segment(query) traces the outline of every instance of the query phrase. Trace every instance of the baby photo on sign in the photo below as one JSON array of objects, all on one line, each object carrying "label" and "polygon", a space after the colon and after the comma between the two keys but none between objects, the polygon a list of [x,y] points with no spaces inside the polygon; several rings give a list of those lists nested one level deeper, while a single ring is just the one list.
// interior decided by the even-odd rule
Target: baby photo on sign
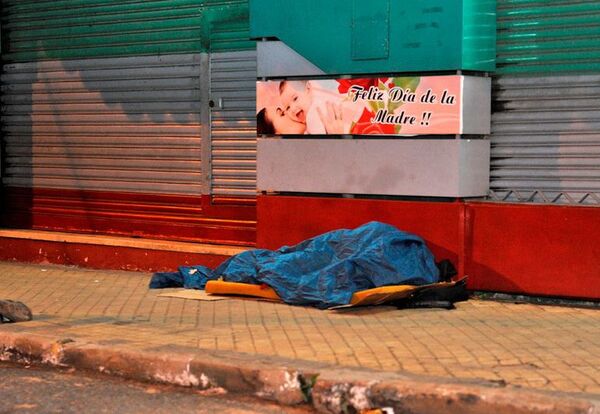
[{"label": "baby photo on sign", "polygon": [[433,77],[357,78],[359,79],[257,81],[257,135],[395,135],[434,134],[460,133],[460,95],[461,81],[460,76],[439,76]]}]

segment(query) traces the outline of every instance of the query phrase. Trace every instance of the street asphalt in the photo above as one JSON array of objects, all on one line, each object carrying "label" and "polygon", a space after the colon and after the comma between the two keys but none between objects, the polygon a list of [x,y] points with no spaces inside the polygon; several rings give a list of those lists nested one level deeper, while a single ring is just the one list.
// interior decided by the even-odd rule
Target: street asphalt
[{"label": "street asphalt", "polygon": [[[0,413],[30,413],[93,414],[97,413],[122,414],[153,413],[161,414],[188,413],[211,414],[215,413],[232,414],[279,414],[283,412],[282,406],[260,400],[224,394],[211,395],[210,393],[179,387],[156,384],[146,384],[103,375],[86,373],[71,369],[50,370],[32,366],[27,366],[5,363],[0,363]],[[284,412],[292,414],[307,414],[313,411],[307,407],[301,408],[286,407]]]}]

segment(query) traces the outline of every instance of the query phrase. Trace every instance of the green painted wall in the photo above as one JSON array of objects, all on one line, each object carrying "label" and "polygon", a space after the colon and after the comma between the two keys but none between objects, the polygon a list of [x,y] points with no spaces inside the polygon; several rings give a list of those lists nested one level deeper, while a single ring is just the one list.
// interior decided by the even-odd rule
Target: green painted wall
[{"label": "green painted wall", "polygon": [[600,71],[600,0],[556,1],[524,0],[498,0],[498,74],[572,72],[581,72]]},{"label": "green painted wall", "polygon": [[3,46],[5,61],[31,61],[51,59],[76,59],[81,58],[202,52],[209,50],[241,50],[253,48],[254,44],[248,40],[249,29],[247,0],[134,0],[56,0],[52,1],[4,0],[2,4]]},{"label": "green painted wall", "polygon": [[488,71],[493,71],[496,59],[496,31],[497,27],[496,4],[496,0],[463,0],[462,47],[462,58],[464,66],[486,66]]},{"label": "green painted wall", "polygon": [[250,40],[249,27],[249,9],[248,0],[205,0],[203,3],[203,14],[204,18],[203,31],[203,39],[207,39],[209,50],[220,52],[238,50],[247,50],[256,48],[255,42]]},{"label": "green painted wall", "polygon": [[328,74],[346,74],[457,70],[493,71],[495,67],[496,0],[422,0],[418,1],[396,0],[294,0],[250,0],[250,33],[253,38],[278,38],[316,65]]}]

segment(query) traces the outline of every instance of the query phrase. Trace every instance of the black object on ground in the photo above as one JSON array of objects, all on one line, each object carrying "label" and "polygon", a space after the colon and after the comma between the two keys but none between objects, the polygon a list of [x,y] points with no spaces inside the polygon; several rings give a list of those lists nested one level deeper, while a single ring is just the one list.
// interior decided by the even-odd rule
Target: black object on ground
[{"label": "black object on ground", "polygon": [[465,301],[469,299],[469,294],[466,287],[466,278],[463,279],[450,286],[433,286],[418,290],[414,294],[407,298],[394,303],[399,309],[412,308],[436,308],[453,309],[456,302]]},{"label": "black object on ground", "polygon": [[409,309],[418,308],[439,308],[446,309],[450,310],[455,308],[454,304],[449,301],[423,301],[411,302],[409,301],[404,308],[411,308]]},{"label": "black object on ground", "polygon": [[439,271],[439,282],[449,282],[452,278],[458,274],[457,270],[450,260],[445,259],[439,262],[436,262],[436,266]]},{"label": "black object on ground", "polygon": [[21,322],[28,321],[32,319],[32,312],[26,305],[21,302],[9,300],[0,300],[0,323],[4,323],[5,321],[12,322]]}]

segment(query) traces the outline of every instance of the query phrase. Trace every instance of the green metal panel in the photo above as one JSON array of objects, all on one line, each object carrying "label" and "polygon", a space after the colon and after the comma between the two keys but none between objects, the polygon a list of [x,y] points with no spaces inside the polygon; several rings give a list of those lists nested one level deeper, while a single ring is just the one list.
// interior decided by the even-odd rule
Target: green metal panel
[{"label": "green metal panel", "polygon": [[373,0],[367,4],[363,0],[353,0],[352,30],[351,34],[352,38],[352,60],[388,59],[389,53],[389,27],[390,29],[389,13],[390,5],[389,0]]},{"label": "green metal panel", "polygon": [[498,72],[503,74],[569,72],[600,71],[600,0],[577,1],[567,0],[552,1],[528,0],[498,0]]},{"label": "green metal panel", "polygon": [[463,45],[462,53],[463,65],[466,67],[487,67],[493,69],[496,61],[496,0],[464,0],[462,33]]},{"label": "green metal panel", "polygon": [[[493,71],[495,67],[495,0],[453,0],[387,1],[363,2],[343,0],[250,0],[250,33],[253,38],[278,38],[328,74],[356,74],[398,72],[461,70]],[[382,17],[383,10],[389,7],[387,19]],[[377,21],[381,32],[375,33]],[[360,20],[355,19],[359,14],[365,14]],[[355,59],[365,55],[367,59]],[[386,32],[389,23],[389,37]],[[389,53],[384,52],[389,47]],[[363,40],[358,39],[362,34]]]},{"label": "green metal panel", "polygon": [[215,52],[220,52],[240,50],[248,50],[256,48],[256,43],[250,40],[249,29],[249,11],[248,0],[205,0],[203,3],[203,13],[205,24],[203,25],[204,35],[208,40],[210,51]]},{"label": "green metal panel", "polygon": [[4,35],[5,61],[27,61],[100,57],[204,52],[214,48],[209,44],[213,38],[216,42],[218,50],[253,49],[253,43],[249,41],[248,34],[249,29],[247,0],[210,1],[194,0],[85,0],[53,1],[7,0],[2,2],[2,20]]}]

